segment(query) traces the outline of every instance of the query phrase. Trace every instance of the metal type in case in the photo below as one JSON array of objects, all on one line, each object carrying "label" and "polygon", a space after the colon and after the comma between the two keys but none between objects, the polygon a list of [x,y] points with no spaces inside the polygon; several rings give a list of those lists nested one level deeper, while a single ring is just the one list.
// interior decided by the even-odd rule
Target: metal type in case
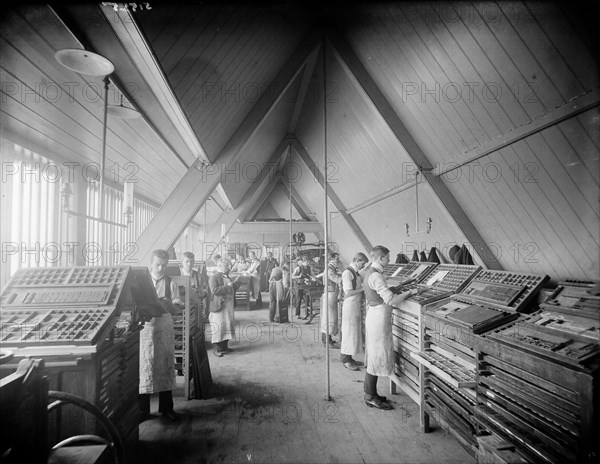
[{"label": "metal type in case", "polygon": [[600,452],[597,439],[598,413],[598,401],[597,388],[600,363],[600,339],[598,333],[600,309],[600,300],[597,293],[598,282],[564,281],[540,305],[541,309],[483,334],[478,340],[478,379],[477,386],[478,402],[475,412],[477,422],[516,446],[529,460],[544,462],[597,462]]},{"label": "metal type in case", "polygon": [[[477,335],[518,318],[518,311],[527,310],[527,306],[550,277],[541,275],[484,270],[478,274],[458,293],[447,298],[426,305],[423,309],[423,329],[422,352],[412,355],[421,363],[421,396],[423,400],[421,406],[422,429],[427,432],[429,428],[429,416],[435,417],[447,410],[460,412],[462,427],[456,427],[453,422],[446,423],[450,430],[469,451],[475,454],[478,445],[476,440],[477,424],[475,417],[477,366]],[[431,356],[436,356],[437,363],[431,363]],[[444,389],[445,394],[439,393],[440,388]],[[469,378],[471,383],[463,380]],[[456,368],[457,363],[461,369]]]}]

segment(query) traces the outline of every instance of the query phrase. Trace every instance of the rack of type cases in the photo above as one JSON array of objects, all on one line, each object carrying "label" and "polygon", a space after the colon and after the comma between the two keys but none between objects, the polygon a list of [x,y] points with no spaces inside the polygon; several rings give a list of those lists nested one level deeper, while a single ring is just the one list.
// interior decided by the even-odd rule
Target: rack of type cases
[{"label": "rack of type cases", "polygon": [[[18,270],[2,291],[0,302],[3,309],[0,314],[0,339],[2,346],[15,352],[11,364],[2,364],[2,377],[9,374],[24,357],[44,358],[51,389],[73,393],[95,404],[115,425],[126,442],[137,441],[137,405],[139,374],[139,333],[144,317],[164,312],[159,304],[147,269],[124,266],[107,267],[35,268]],[[91,416],[80,414],[69,408],[62,408],[54,413],[50,429],[57,440],[88,430],[95,430],[97,425]]]},{"label": "rack of type cases", "polygon": [[423,334],[421,352],[411,354],[421,365],[421,426],[424,432],[429,432],[429,421],[430,415],[454,436],[469,451],[475,455],[478,447],[475,415],[477,374],[476,335],[484,333],[518,318],[520,312],[526,311],[549,277],[542,275],[489,270],[484,270],[475,276],[461,292],[425,306],[423,310]]},{"label": "rack of type cases", "polygon": [[188,399],[193,399],[191,384],[194,380],[194,350],[200,350],[203,354],[201,361],[210,370],[204,348],[204,318],[207,318],[207,305],[208,279],[204,263],[200,263],[198,271],[199,277],[197,282],[186,276],[172,276],[171,278],[175,284],[179,286],[180,294],[184,303],[184,307],[178,315],[173,316],[175,368],[184,378],[184,396]]},{"label": "rack of type cases", "polygon": [[478,336],[478,370],[476,420],[484,427],[512,444],[530,461],[552,463],[580,462],[585,463],[599,462],[600,454],[597,435],[599,425],[597,385],[600,363],[600,299],[598,282],[568,280],[560,283],[535,312]]},{"label": "rack of type cases", "polygon": [[422,307],[430,303],[449,296],[461,290],[482,268],[474,265],[442,264],[415,261],[409,263],[413,270],[403,268],[402,272],[416,281],[403,289],[418,288],[419,293],[403,301],[398,308],[393,308],[392,317],[392,328],[395,356],[395,370],[396,378],[392,378],[391,389],[394,394],[398,385],[416,404],[421,404],[421,381],[420,366],[417,360],[412,357],[411,353],[417,353],[421,351],[422,339]]}]

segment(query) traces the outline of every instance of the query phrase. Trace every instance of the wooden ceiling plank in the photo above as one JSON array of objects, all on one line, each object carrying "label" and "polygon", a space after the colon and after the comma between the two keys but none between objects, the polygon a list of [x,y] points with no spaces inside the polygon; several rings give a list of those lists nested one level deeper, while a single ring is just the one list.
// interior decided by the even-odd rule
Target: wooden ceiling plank
[{"label": "wooden ceiling plank", "polygon": [[[240,20],[237,14],[230,14],[225,15],[226,11],[220,10],[218,18],[218,22],[213,20],[205,31],[196,37],[191,55],[183,55],[182,59],[168,76],[175,92],[179,97],[181,102],[193,102],[197,93],[201,89],[204,82],[203,76],[214,73],[219,67],[219,59],[222,59],[222,50],[227,51],[227,42],[234,36]],[[209,36],[208,43],[203,46],[201,45]],[[197,54],[193,52],[198,49],[202,51]],[[230,35],[223,37],[226,33]],[[189,119],[193,120],[190,114]],[[192,30],[190,34],[196,32]]]},{"label": "wooden ceiling plank", "polygon": [[[412,24],[413,17],[407,17],[402,7],[398,13],[405,16],[399,25],[395,20],[389,23],[386,17],[380,17],[380,22],[372,29],[382,44],[380,50],[375,50],[374,57],[379,57],[380,69],[389,68],[390,79],[389,77],[390,87],[394,89],[392,95],[399,95],[401,101],[410,100],[413,105],[407,106],[415,116],[425,127],[425,131],[438,134],[442,131],[444,143],[440,153],[444,153],[449,150],[461,151],[461,141],[456,129],[440,107],[437,98],[427,98],[427,90],[436,87],[426,84],[426,79],[422,76],[423,67],[419,56],[406,36],[407,32],[404,30],[407,24]],[[409,86],[415,86],[420,90],[413,95],[407,96],[413,88]],[[384,53],[389,48],[393,49],[393,53]]]},{"label": "wooden ceiling plank", "polygon": [[[414,69],[419,75],[420,81],[425,89],[435,89],[445,85],[450,80],[433,57],[430,48],[431,41],[425,40],[432,36],[428,26],[419,13],[412,12],[408,3],[405,8],[407,9],[406,13],[410,19],[407,24],[397,28],[397,32],[403,37],[404,48],[410,56],[410,60]],[[440,98],[436,95],[434,99],[437,110],[443,117],[444,122],[452,128],[455,140],[461,150],[466,150],[478,145],[479,141],[473,132],[479,124],[476,120],[473,125],[463,119],[471,114],[467,107],[464,113],[459,110],[465,105],[463,101],[452,102],[447,98]]]},{"label": "wooden ceiling plank", "polygon": [[[206,60],[206,64],[201,72],[194,76],[194,80],[192,84],[182,96],[182,101],[186,101],[186,107],[190,108],[188,116],[194,128],[199,134],[201,129],[198,124],[198,120],[202,118],[206,112],[206,105],[198,105],[198,99],[203,103],[207,100],[204,94],[207,90],[207,84],[211,85],[216,85],[221,91],[212,95],[213,100],[215,97],[220,103],[223,96],[221,85],[227,87],[238,81],[230,80],[231,73],[230,65],[238,65],[240,61],[246,60],[249,54],[245,54],[242,59],[239,59],[239,49],[245,47],[239,46],[239,42],[247,39],[253,35],[246,32],[253,22],[249,20],[242,26],[234,27],[232,32],[226,39],[220,37],[218,43],[219,47],[210,60]],[[235,92],[235,96],[239,98],[238,92]],[[223,79],[223,76],[228,76],[227,80]],[[207,72],[204,71],[208,68]]]},{"label": "wooden ceiling plank", "polygon": [[458,168],[501,149],[561,122],[600,105],[600,90],[596,89],[586,94],[550,111],[546,115],[535,120],[528,124],[519,127],[508,133],[496,138],[489,143],[450,159],[444,164],[452,168],[441,169],[440,164],[432,172],[433,175],[440,176],[451,170]]},{"label": "wooden ceiling plank", "polygon": [[[358,86],[366,93],[390,128],[404,147],[417,166],[424,169],[423,173],[426,178],[440,200],[449,212],[474,248],[483,263],[490,269],[496,269],[500,267],[496,260],[489,259],[494,256],[487,244],[443,181],[431,174],[432,165],[383,94],[352,50],[338,33],[334,32],[327,35],[333,46],[334,52],[340,62]],[[338,208],[341,212],[345,208]]]}]

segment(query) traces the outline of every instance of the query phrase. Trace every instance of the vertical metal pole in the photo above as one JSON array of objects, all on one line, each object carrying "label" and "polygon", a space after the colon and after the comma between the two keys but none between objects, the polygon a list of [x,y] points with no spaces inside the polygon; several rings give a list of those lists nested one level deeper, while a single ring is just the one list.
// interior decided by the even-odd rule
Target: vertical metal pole
[{"label": "vertical metal pole", "polygon": [[417,170],[415,177],[415,185],[416,205],[416,233],[419,233],[419,213],[418,194],[418,187],[419,179],[418,177],[419,173]]},{"label": "vertical metal pole", "polygon": [[205,263],[208,261],[208,257],[205,257],[206,242],[207,222],[207,204],[210,199],[211,198],[207,198],[204,204],[204,214],[203,235],[203,239],[201,251],[202,253],[202,259],[204,259]]},{"label": "vertical metal pole", "polygon": [[330,379],[329,332],[329,311],[328,268],[329,263],[328,248],[329,221],[328,204],[328,180],[327,169],[328,165],[327,146],[327,111],[326,100],[327,96],[326,65],[326,39],[324,36],[322,49],[323,75],[323,104],[324,148],[324,240],[325,264],[323,277],[324,287],[323,309],[325,320],[326,329],[325,336],[325,343],[326,351],[325,355],[326,363],[326,393],[325,400],[330,402]]},{"label": "vertical metal pole", "polygon": [[105,86],[104,99],[103,129],[102,146],[102,152],[100,172],[99,193],[100,197],[99,202],[99,218],[104,218],[104,205],[103,190],[105,170],[106,152],[107,119],[108,93],[109,85],[109,81],[108,76],[105,76],[104,81]]},{"label": "vertical metal pole", "polygon": [[[289,241],[290,245],[289,250],[289,301],[290,299],[289,305],[288,314],[291,314],[291,319],[292,325],[295,312],[293,305],[292,278],[292,271],[293,273],[292,264],[292,231],[292,184],[291,179],[288,178],[289,188],[289,210],[290,214],[289,225]],[[290,167],[292,162],[292,147],[290,143],[289,148],[288,158]]]}]

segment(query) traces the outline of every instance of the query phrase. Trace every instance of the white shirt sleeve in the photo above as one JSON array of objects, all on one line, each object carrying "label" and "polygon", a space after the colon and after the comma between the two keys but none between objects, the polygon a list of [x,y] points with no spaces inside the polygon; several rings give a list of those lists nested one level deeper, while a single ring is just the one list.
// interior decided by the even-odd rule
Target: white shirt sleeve
[{"label": "white shirt sleeve", "polygon": [[[352,275],[351,271],[347,270],[343,270],[342,277],[342,283],[344,292],[347,293],[352,290],[353,290],[353,283]],[[358,287],[358,277],[357,279],[357,289]]]},{"label": "white shirt sleeve", "polygon": [[182,303],[181,296],[180,298],[179,286],[172,281],[172,279],[170,284],[171,288],[171,299],[173,303]]},{"label": "white shirt sleeve", "polygon": [[369,277],[368,282],[369,287],[377,292],[382,298],[386,304],[389,304],[394,295],[392,291],[388,287],[384,277],[381,273],[377,272],[373,272]]}]

